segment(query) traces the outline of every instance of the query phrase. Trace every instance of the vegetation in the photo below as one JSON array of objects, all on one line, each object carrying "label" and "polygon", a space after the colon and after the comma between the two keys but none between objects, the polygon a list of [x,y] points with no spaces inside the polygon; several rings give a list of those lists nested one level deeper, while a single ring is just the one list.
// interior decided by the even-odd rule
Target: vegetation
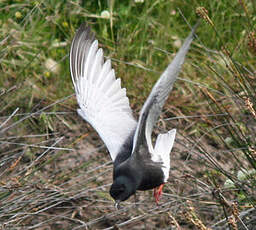
[{"label": "vegetation", "polygon": [[[125,1],[113,0],[105,1],[7,0],[1,0],[0,5],[0,66],[1,70],[0,91],[0,229],[125,229],[129,228],[162,229],[172,226],[177,229],[252,229],[256,224],[256,95],[256,57],[256,2],[252,0],[225,1],[189,1],[167,0],[145,1],[141,0]],[[90,25],[104,50],[106,57],[112,59],[112,64],[127,91],[130,102],[136,116],[155,82],[171,60],[190,30],[189,25],[194,25],[200,17],[201,23],[197,32],[197,36],[188,55],[179,79],[176,83],[160,119],[156,133],[165,131],[175,127],[179,130],[171,159],[170,181],[166,184],[159,207],[154,203],[152,191],[139,192],[136,203],[131,199],[123,203],[123,208],[117,211],[108,192],[112,179],[112,164],[106,149],[94,130],[76,114],[77,105],[70,77],[68,59],[70,44],[75,32],[81,23],[86,22]]]}]

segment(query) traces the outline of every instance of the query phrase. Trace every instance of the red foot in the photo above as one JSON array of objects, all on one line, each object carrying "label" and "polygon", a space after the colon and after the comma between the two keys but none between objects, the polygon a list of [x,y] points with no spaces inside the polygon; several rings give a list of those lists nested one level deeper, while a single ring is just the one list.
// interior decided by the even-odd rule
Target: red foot
[{"label": "red foot", "polygon": [[158,204],[158,203],[160,199],[160,197],[162,193],[162,191],[164,184],[162,184],[158,187],[154,188],[154,195],[156,204]]}]

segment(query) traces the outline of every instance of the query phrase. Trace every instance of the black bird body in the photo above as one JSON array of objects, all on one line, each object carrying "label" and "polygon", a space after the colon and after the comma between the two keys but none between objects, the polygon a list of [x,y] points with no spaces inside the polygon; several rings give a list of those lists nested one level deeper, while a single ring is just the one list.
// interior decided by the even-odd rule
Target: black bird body
[{"label": "black bird body", "polygon": [[[133,144],[134,132],[132,132],[132,135],[130,135],[122,147],[115,160],[114,163],[113,175],[114,187],[111,188],[110,193],[115,200],[119,200],[121,201],[129,198],[125,196],[119,197],[120,193],[114,191],[119,191],[118,187],[119,188],[123,186],[120,185],[124,184],[128,187],[133,188],[129,193],[129,196],[133,195],[137,190],[147,190],[155,188],[159,186],[164,183],[164,176],[161,168],[161,164],[157,164],[150,159],[141,157],[136,155],[138,157],[131,157]],[[141,149],[141,151],[147,152],[147,149],[144,145]],[[122,178],[119,181],[118,178]],[[139,168],[141,170],[136,170]],[[126,179],[129,178],[129,180]]]},{"label": "black bird body", "polygon": [[[136,190],[145,190],[152,189],[164,183],[164,176],[161,168],[161,164],[160,163],[158,164],[149,159],[141,158],[135,158],[131,157],[119,164],[115,164],[115,162],[114,161],[113,180],[115,181],[117,177],[123,175],[126,177],[131,177],[135,183],[136,185]],[[145,151],[147,151],[146,148]],[[136,170],[139,169],[141,170]]]},{"label": "black bird body", "polygon": [[151,136],[154,126],[157,121],[163,106],[168,96],[179,73],[193,38],[195,27],[192,31],[170,65],[167,68],[156,83],[141,110],[138,122],[134,119],[125,90],[120,84],[120,79],[116,79],[114,71],[111,67],[110,59],[104,62],[102,49],[98,49],[98,43],[90,29],[87,25],[83,24],[77,32],[72,42],[70,53],[70,65],[71,75],[77,98],[80,109],[78,111],[79,115],[93,126],[103,140],[107,147],[114,164],[113,175],[113,183],[110,189],[110,193],[117,203],[126,200],[138,190],[142,190],[155,189],[154,193],[157,203],[161,194],[162,186],[169,179],[170,161],[170,153],[174,143],[176,131],[175,128],[164,134],[159,134],[153,147]]}]

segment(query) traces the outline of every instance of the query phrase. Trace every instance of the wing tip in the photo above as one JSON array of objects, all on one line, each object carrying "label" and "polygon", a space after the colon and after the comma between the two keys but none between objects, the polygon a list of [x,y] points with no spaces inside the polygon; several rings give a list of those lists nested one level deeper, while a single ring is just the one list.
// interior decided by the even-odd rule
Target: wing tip
[{"label": "wing tip", "polygon": [[94,32],[91,31],[91,27],[86,23],[82,23],[78,29],[77,30],[75,34],[71,44],[70,55],[71,57],[73,50],[74,52],[73,48],[74,48],[76,43],[79,42],[79,41],[84,34],[84,36],[83,40],[90,40],[92,43],[95,39],[95,35]]},{"label": "wing tip", "polygon": [[92,36],[94,40],[95,33],[94,35],[94,32],[91,31],[91,27],[85,22],[83,23],[82,23],[76,32],[76,33],[73,40],[77,37],[78,37],[84,32],[88,33],[87,34]]},{"label": "wing tip", "polygon": [[192,32],[194,35],[198,27],[201,23],[201,20],[198,20],[195,25],[194,25],[192,29]]},{"label": "wing tip", "polygon": [[[201,23],[201,22],[199,19],[194,26],[191,28],[190,26],[191,30],[190,34],[187,39],[188,40],[194,40],[192,39],[196,38],[196,31],[199,26]],[[186,43],[185,41],[184,43]]]},{"label": "wing tip", "polygon": [[[85,49],[88,50],[93,42],[94,41],[96,40],[94,32],[92,32],[90,26],[86,23],[82,23],[78,29],[77,30],[72,41],[69,54],[70,63],[70,67],[71,77],[74,85],[75,85],[82,68],[81,65],[82,56],[84,55],[85,51]],[[80,61],[76,60],[79,59]]]}]

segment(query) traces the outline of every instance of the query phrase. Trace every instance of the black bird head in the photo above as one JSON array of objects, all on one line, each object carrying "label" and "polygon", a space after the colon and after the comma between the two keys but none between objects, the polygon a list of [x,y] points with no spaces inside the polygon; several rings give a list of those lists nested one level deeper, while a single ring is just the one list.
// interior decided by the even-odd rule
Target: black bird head
[{"label": "black bird head", "polygon": [[117,204],[122,201],[126,200],[127,199],[132,195],[135,194],[136,188],[136,186],[132,179],[126,176],[118,176],[114,181],[110,189],[110,195],[113,197]]}]

